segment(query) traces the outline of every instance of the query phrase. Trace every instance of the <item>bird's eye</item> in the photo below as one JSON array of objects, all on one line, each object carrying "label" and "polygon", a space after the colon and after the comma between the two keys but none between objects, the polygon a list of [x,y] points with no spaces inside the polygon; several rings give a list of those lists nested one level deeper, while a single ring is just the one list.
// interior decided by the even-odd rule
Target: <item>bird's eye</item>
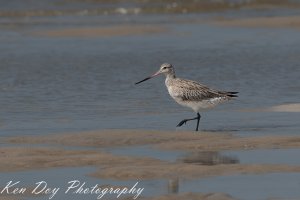
[{"label": "bird's eye", "polygon": [[164,69],[166,69],[166,67],[161,68]]}]

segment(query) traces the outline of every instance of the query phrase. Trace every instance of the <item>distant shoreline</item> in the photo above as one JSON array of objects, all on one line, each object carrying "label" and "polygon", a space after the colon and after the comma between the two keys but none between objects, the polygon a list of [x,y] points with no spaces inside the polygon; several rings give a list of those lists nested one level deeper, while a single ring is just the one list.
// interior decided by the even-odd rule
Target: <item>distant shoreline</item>
[{"label": "distant shoreline", "polygon": [[[80,27],[76,26],[68,28],[55,28],[43,30],[37,30],[28,34],[36,36],[53,37],[88,37],[86,38],[100,37],[130,36],[162,34],[171,33],[173,31],[168,25],[151,25],[131,24],[129,23],[125,25],[96,26],[90,27]],[[175,21],[175,23],[193,23],[208,24],[217,26],[234,27],[257,28],[287,28],[300,29],[300,15],[294,16],[261,17],[241,18],[213,18],[204,20],[200,19],[193,20]]]}]

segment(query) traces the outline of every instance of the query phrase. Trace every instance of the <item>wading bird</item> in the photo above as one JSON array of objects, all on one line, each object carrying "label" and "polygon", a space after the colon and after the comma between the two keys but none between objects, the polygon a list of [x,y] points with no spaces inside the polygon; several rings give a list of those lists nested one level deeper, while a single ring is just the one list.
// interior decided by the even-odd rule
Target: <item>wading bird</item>
[{"label": "wading bird", "polygon": [[195,81],[178,78],[176,77],[174,67],[168,63],[164,63],[156,73],[140,81],[135,83],[136,84],[143,82],[152,78],[160,74],[166,75],[165,84],[171,97],[180,105],[188,107],[192,109],[197,113],[197,117],[189,119],[185,119],[180,122],[177,126],[178,128],[184,124],[188,121],[197,120],[196,132],[198,131],[200,119],[201,118],[200,111],[205,109],[209,109],[214,107],[219,104],[227,101],[236,97],[238,92],[234,92],[220,91],[212,89]]}]

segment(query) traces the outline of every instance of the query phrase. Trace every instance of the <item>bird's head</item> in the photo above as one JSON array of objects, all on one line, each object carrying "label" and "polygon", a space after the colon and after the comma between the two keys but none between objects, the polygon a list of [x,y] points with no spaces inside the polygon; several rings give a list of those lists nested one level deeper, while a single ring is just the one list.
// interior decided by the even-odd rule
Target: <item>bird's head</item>
[{"label": "bird's head", "polygon": [[165,74],[166,76],[169,75],[175,76],[175,71],[172,65],[168,63],[163,63],[160,67],[160,68],[157,72],[150,76],[134,84],[138,84],[145,81],[150,79],[156,76],[161,74]]},{"label": "bird's head", "polygon": [[172,74],[174,73],[174,69],[172,65],[168,63],[163,63],[160,68],[158,72],[156,72],[160,74],[162,73],[166,75],[168,74]]}]

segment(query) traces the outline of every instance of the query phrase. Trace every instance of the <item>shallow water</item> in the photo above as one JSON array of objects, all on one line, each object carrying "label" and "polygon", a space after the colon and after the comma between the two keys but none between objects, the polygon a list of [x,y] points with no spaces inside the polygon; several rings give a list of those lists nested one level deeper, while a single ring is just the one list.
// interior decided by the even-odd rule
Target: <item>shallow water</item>
[{"label": "shallow water", "polygon": [[275,199],[291,199],[295,200],[300,198],[299,183],[300,173],[268,173],[270,174],[248,175],[239,175],[223,176],[204,179],[199,180],[185,181],[182,183],[182,187],[179,185],[179,191],[196,190],[202,192],[219,192],[228,193],[234,197],[238,199],[247,200],[265,200],[274,198]]},{"label": "shallow water", "polygon": [[[74,4],[61,4],[57,1],[44,0],[39,3],[22,3],[18,0],[8,1],[0,7],[0,101],[0,136],[25,135],[37,135],[60,132],[106,129],[162,129],[169,130],[194,129],[196,124],[190,123],[183,127],[176,129],[176,124],[184,118],[193,117],[193,112],[176,105],[168,95],[163,82],[163,77],[151,80],[137,86],[134,83],[155,72],[164,61],[174,64],[178,77],[192,79],[222,90],[239,91],[239,98],[212,111],[202,113],[200,128],[203,130],[231,132],[243,136],[274,134],[300,134],[299,113],[277,112],[250,112],[245,110],[289,103],[298,103],[300,98],[300,56],[300,37],[299,30],[287,28],[283,29],[224,27],[194,22],[212,17],[246,17],[287,15],[300,14],[299,9],[288,8],[227,10],[219,12],[188,14],[126,15],[104,15],[92,14],[85,11],[93,8],[94,4],[86,4],[78,1]],[[299,198],[299,173],[273,173],[264,175],[241,175],[217,177],[198,180],[157,180],[141,182],[147,188],[144,195],[184,192],[225,192],[241,199],[266,199],[270,197]],[[67,28],[105,27],[123,25],[147,25],[164,27],[169,31],[153,34],[143,34],[131,36],[91,37],[61,37],[37,36],[35,32]],[[14,178],[31,182],[44,178],[55,184],[63,184],[62,180],[74,179],[74,173],[80,178],[92,183],[119,184],[132,184],[132,181],[115,181],[94,179],[84,176],[94,168],[60,169],[12,173],[1,173],[1,182]],[[233,161],[244,163],[299,164],[296,158],[299,150],[255,150],[244,152],[229,152],[208,154],[221,160],[233,156]],[[163,152],[147,147],[108,149],[108,151],[117,154],[139,156],[148,156],[172,162],[184,159],[184,152]],[[197,154],[193,164],[212,163],[201,159],[204,154]],[[112,9],[129,6],[122,4],[116,6],[108,3],[104,9]],[[33,15],[39,14],[30,18],[30,9],[36,9]],[[18,12],[6,14],[13,9]],[[67,15],[69,9],[76,9]],[[175,186],[168,189],[168,183]],[[64,195],[60,198],[74,198]]]},{"label": "shallow water", "polygon": [[164,151],[156,149],[152,147],[148,146],[132,146],[134,147],[130,147],[110,148],[105,148],[104,151],[107,152],[111,153],[115,155],[122,155],[138,157],[150,157],[165,161],[174,162],[176,161],[178,157],[183,156],[185,153],[181,151],[170,151],[164,150]]},{"label": "shallow water", "polygon": [[[299,64],[300,38],[298,30],[289,29],[241,28],[219,27],[201,24],[177,23],[169,15],[145,16],[144,23],[153,25],[153,21],[169,28],[170,32],[149,35],[83,38],[79,37],[58,37],[32,36],[31,32],[55,27],[61,19],[45,18],[44,20],[52,21],[53,25],[42,24],[32,25],[29,18],[28,25],[16,25],[0,30],[0,57],[1,63],[0,67],[1,113],[6,113],[0,117],[0,135],[39,134],[57,132],[117,128],[164,129],[173,130],[181,119],[193,116],[193,112],[179,106],[168,96],[162,77],[148,81],[135,87],[135,82],[156,71],[161,63],[168,62],[174,64],[178,76],[199,81],[210,86],[224,90],[239,91],[239,98],[210,112],[202,114],[201,129],[207,130],[222,129],[230,129],[244,131],[262,126],[273,127],[269,132],[278,131],[284,132],[286,128],[299,130],[299,113],[261,113],[237,112],[237,110],[269,106],[299,101]],[[129,16],[126,23],[133,24],[138,17],[138,24],[143,22],[143,17]],[[105,24],[107,17],[92,17]],[[81,20],[82,26],[89,18],[84,16]],[[66,17],[66,24],[73,22]],[[189,126],[182,129],[195,129]]]},{"label": "shallow water", "polygon": [[122,155],[138,157],[139,156],[150,157],[165,161],[172,162],[182,162],[191,164],[206,165],[233,164],[237,163],[242,164],[269,164],[296,165],[300,165],[300,161],[298,158],[299,152],[300,154],[300,149],[263,149],[237,150],[229,150],[220,152],[208,151],[190,151],[186,152],[182,151],[177,151],[159,150],[149,146],[134,146],[132,147],[127,147],[105,148],[104,151],[111,153],[115,155]]},{"label": "shallow water", "polygon": [[298,158],[300,151],[300,149],[254,149],[256,150],[234,151],[228,151],[222,152],[222,155],[227,156],[232,156],[237,158],[241,164],[277,164],[296,165],[300,165],[300,161]]}]

